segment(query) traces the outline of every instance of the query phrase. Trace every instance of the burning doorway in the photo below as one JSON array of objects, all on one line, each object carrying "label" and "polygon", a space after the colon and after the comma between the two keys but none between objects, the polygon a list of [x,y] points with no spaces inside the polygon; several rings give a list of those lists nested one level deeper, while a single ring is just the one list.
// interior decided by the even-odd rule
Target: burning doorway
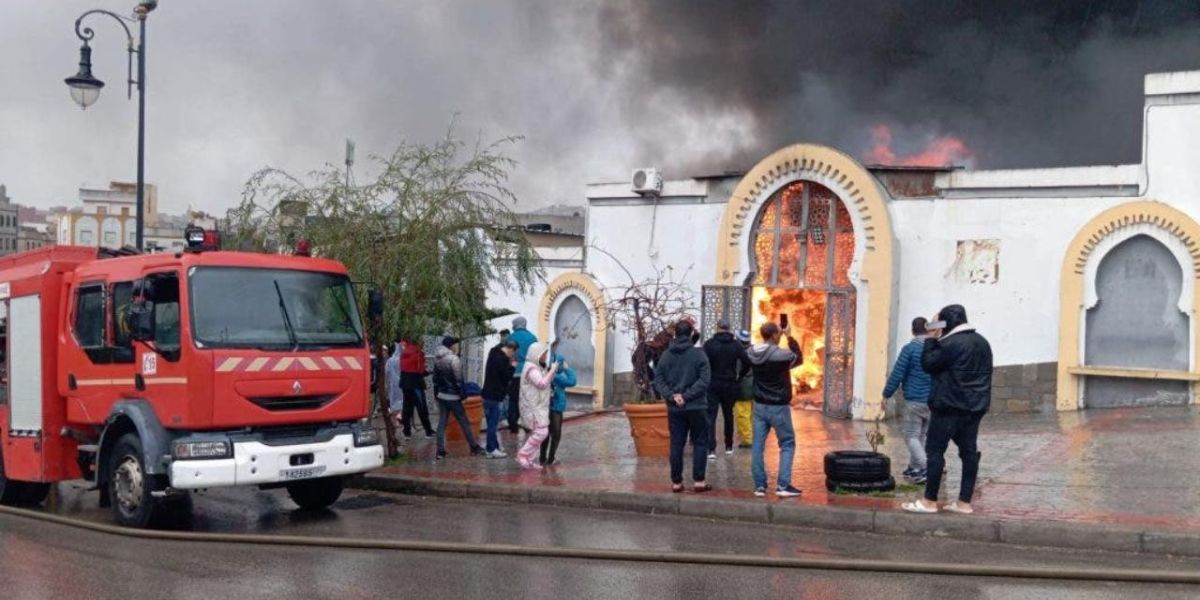
[{"label": "burning doorway", "polygon": [[[749,327],[756,342],[760,341],[757,330],[765,323],[786,321],[803,352],[803,363],[792,371],[794,404],[840,418],[851,417],[856,292],[848,277],[855,250],[855,236],[850,216],[840,198],[827,187],[812,181],[800,180],[786,185],[774,193],[761,209],[751,233],[750,248],[753,271],[747,282],[749,302],[720,301],[718,297],[730,297],[728,289],[706,288],[704,296],[706,322],[724,317]],[[715,309],[726,314],[710,314]]]}]

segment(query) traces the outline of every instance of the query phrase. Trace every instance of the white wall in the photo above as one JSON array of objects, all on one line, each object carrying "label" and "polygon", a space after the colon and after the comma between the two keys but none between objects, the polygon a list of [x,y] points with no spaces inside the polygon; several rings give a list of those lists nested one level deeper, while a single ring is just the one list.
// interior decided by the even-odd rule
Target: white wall
[{"label": "white wall", "polygon": [[[699,317],[700,287],[715,282],[716,247],[720,222],[728,197],[723,196],[706,201],[702,198],[662,200],[656,210],[650,203],[632,205],[609,202],[591,202],[588,214],[588,243],[612,253],[638,280],[654,276],[654,266],[661,268],[669,267],[694,291],[695,315]],[[593,249],[588,252],[588,271],[603,285],[610,287],[628,285],[629,278],[613,259]],[[614,358],[610,368],[615,373],[632,371],[631,352],[635,340],[618,325],[611,343]]]},{"label": "white wall", "polygon": [[[911,319],[916,316],[931,317],[942,306],[953,303],[964,305],[973,324],[991,341],[997,366],[1057,361],[1059,310],[1059,277],[1068,244],[1087,221],[1108,208],[1137,198],[1116,198],[1017,198],[891,201],[889,207],[900,253],[897,280],[898,301],[894,321],[897,340],[909,340]],[[958,240],[1000,239],[999,276],[996,284],[970,284],[957,282],[952,272]]]}]

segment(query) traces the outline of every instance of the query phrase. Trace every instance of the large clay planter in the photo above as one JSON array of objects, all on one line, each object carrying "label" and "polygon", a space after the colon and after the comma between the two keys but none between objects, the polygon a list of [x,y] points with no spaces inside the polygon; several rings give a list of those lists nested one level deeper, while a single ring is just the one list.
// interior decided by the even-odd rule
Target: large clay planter
[{"label": "large clay planter", "polygon": [[669,455],[670,441],[666,404],[660,401],[649,404],[624,404],[624,410],[630,425],[630,432],[635,444],[636,452],[639,457],[665,457]]},{"label": "large clay planter", "polygon": [[[463,400],[465,410],[472,427],[477,441],[480,441],[480,425],[483,420],[483,402],[481,396],[472,396]],[[451,416],[447,419],[446,432],[446,440],[464,441],[466,439],[458,424],[458,421]]]}]

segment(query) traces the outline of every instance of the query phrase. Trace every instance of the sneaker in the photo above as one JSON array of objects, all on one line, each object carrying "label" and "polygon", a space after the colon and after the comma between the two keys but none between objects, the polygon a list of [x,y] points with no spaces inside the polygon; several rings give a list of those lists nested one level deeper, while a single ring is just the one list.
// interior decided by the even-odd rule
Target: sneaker
[{"label": "sneaker", "polygon": [[472,448],[470,452],[471,456],[479,456],[486,455],[486,453],[482,447],[477,446]]},{"label": "sneaker", "polygon": [[711,451],[708,455],[708,460],[715,460],[716,458],[716,454],[712,452]]},{"label": "sneaker", "polygon": [[909,481],[914,484],[924,484],[927,480],[927,475],[926,471],[922,470],[923,471],[917,471],[909,475],[908,478]]},{"label": "sneaker", "polygon": [[500,459],[508,457],[507,453],[499,449],[496,449],[486,454],[486,457],[490,459]]},{"label": "sneaker", "polygon": [[798,489],[791,485],[784,487],[777,487],[776,492],[776,496],[783,498],[791,498],[800,496],[802,492]]},{"label": "sneaker", "polygon": [[764,487],[759,487],[754,490],[754,496],[759,497],[765,497],[766,495],[766,488]]},{"label": "sneaker", "polygon": [[447,452],[443,451],[439,451],[436,455],[435,460],[439,461],[447,457],[448,456]]},{"label": "sneaker", "polygon": [[916,473],[917,471],[916,469],[912,467],[908,467],[901,473],[905,477],[910,477]]},{"label": "sneaker", "polygon": [[428,439],[434,439],[436,436],[436,431],[426,431],[424,436]]},{"label": "sneaker", "polygon": [[732,455],[734,454],[734,450],[731,446],[730,448],[726,448],[725,453],[728,457],[728,455]]}]

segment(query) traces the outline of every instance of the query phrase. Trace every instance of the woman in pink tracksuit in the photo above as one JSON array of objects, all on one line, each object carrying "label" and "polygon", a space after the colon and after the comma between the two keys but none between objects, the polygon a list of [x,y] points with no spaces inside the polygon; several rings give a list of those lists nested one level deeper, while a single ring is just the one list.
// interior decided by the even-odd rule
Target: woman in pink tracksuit
[{"label": "woman in pink tracksuit", "polygon": [[535,461],[541,446],[548,436],[549,428],[549,412],[553,380],[558,368],[556,364],[546,367],[549,362],[549,349],[544,343],[536,342],[530,346],[520,380],[519,404],[522,424],[531,431],[526,442],[518,452],[516,458],[523,469],[541,470],[541,466]]}]

